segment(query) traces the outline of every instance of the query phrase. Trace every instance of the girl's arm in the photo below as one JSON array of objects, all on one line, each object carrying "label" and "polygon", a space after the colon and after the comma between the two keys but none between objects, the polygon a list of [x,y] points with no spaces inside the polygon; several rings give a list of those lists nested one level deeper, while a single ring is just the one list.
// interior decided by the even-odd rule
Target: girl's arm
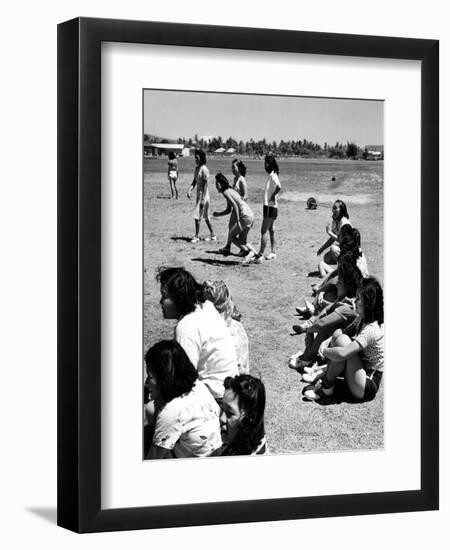
[{"label": "girl's arm", "polygon": [[243,200],[247,201],[248,199],[248,190],[245,178],[241,176],[239,180],[240,184],[241,195]]},{"label": "girl's arm", "polygon": [[333,241],[338,239],[338,235],[334,233],[331,229],[331,226],[329,222],[326,227],[326,232],[330,237]]},{"label": "girl's arm", "polygon": [[336,239],[331,237],[318,249],[317,254],[319,257],[323,252],[323,251],[332,245]]},{"label": "girl's arm", "polygon": [[231,213],[231,207],[227,199],[227,204],[226,209],[220,212],[215,211],[213,214],[214,217],[218,217],[226,215]]},{"label": "girl's arm", "polygon": [[198,168],[196,168],[194,172],[194,177],[190,187],[188,190],[187,195],[188,198],[190,198],[191,194],[197,183]]},{"label": "girl's arm", "polygon": [[360,347],[358,343],[353,341],[345,346],[327,348],[323,350],[324,357],[330,360],[335,362],[344,361],[354,356],[360,352]]}]

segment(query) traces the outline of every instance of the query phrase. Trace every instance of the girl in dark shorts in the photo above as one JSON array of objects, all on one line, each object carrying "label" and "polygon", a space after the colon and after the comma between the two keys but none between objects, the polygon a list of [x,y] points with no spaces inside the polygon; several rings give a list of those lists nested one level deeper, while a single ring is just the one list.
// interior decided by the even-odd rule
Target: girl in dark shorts
[{"label": "girl in dark shorts", "polygon": [[278,214],[278,210],[277,195],[281,189],[281,185],[278,177],[279,171],[278,165],[274,156],[270,154],[266,155],[264,164],[268,177],[266,181],[264,194],[263,217],[261,228],[261,240],[260,249],[256,256],[251,253],[245,258],[244,263],[254,263],[258,264],[262,262],[267,244],[269,233],[271,248],[271,252],[264,258],[267,260],[273,260],[276,258],[275,247],[275,239],[274,224]]},{"label": "girl in dark shorts", "polygon": [[[347,385],[354,397],[361,400],[370,400],[374,398],[380,386],[384,368],[384,336],[383,325],[384,321],[383,304],[383,293],[379,283],[373,276],[362,280],[361,285],[357,293],[356,302],[357,320],[344,332],[339,330],[334,333],[329,346],[319,351],[329,361],[325,376],[312,387],[307,387],[304,393],[305,399],[316,400],[333,395],[335,381],[338,376],[343,374]],[[354,338],[349,337],[353,331],[355,333]]]}]

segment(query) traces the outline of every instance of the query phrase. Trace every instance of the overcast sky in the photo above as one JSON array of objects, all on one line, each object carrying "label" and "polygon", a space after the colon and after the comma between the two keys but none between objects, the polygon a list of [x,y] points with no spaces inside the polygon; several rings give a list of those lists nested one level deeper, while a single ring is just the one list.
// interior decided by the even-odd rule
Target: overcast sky
[{"label": "overcast sky", "polygon": [[306,139],[321,145],[326,141],[328,144],[354,142],[359,146],[383,144],[383,101],[274,96],[192,92],[144,90],[144,133],[151,134],[166,138],[202,136],[221,136],[224,140],[231,136],[236,139],[246,141],[252,138],[256,141],[263,138],[269,141],[292,140]]}]

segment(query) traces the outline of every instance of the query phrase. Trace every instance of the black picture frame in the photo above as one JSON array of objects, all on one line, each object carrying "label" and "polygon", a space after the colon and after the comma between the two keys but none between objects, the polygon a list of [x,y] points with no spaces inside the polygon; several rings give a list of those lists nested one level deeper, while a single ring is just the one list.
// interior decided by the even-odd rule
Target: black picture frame
[{"label": "black picture frame", "polygon": [[[433,510],[439,507],[438,328],[439,312],[438,308],[439,148],[439,42],[434,40],[317,33],[293,31],[83,18],[78,18],[58,25],[58,520],[58,525],[77,532],[91,532],[282,520],[306,518]],[[421,392],[420,446],[421,476],[420,490],[358,494],[128,508],[102,510],[101,505],[101,82],[101,45],[102,41],[317,54],[421,61]]]}]

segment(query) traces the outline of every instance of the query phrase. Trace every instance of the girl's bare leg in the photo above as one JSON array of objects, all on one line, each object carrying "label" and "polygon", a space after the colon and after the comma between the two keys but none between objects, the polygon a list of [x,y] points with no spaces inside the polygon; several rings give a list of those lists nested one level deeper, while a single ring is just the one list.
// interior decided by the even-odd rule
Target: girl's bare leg
[{"label": "girl's bare leg", "polygon": [[207,226],[210,232],[210,235],[213,236],[214,236],[214,233],[213,228],[210,220],[208,216],[205,220]]},{"label": "girl's bare leg", "polygon": [[195,238],[197,238],[199,237],[200,221],[200,220],[195,219]]},{"label": "girl's bare leg", "polygon": [[272,219],[272,222],[269,228],[269,234],[271,246],[271,252],[274,253],[275,253],[275,241],[274,222],[276,220]]}]

